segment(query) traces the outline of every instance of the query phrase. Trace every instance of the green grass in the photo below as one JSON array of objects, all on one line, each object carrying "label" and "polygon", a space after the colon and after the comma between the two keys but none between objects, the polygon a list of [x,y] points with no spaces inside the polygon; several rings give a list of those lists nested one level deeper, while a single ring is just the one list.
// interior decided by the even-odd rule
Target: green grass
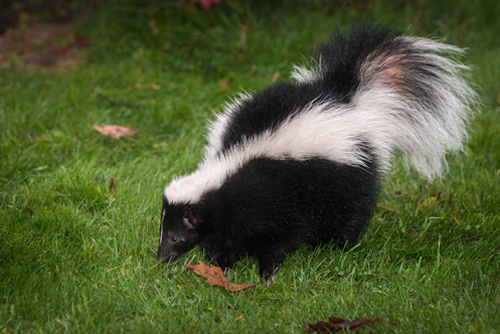
[{"label": "green grass", "polygon": [[[104,1],[94,14],[80,23],[80,32],[91,37],[92,48],[85,52],[86,64],[76,69],[0,70],[0,333],[113,332],[142,333],[176,332],[211,333],[303,332],[301,321],[313,322],[335,316],[353,319],[362,316],[391,320],[355,330],[364,333],[500,333],[500,157],[500,96],[498,92],[500,73],[500,45],[498,39],[500,5],[487,1],[401,2],[357,3],[348,1],[341,5],[321,5],[321,1],[311,1],[306,5],[292,0],[273,5],[232,0],[205,13],[186,1],[171,1],[155,6],[139,1]],[[243,90],[257,90],[269,85],[278,72],[281,80],[288,77],[294,63],[301,63],[313,45],[325,39],[334,27],[344,28],[363,19],[384,23],[420,36],[447,36],[447,42],[470,48],[466,61],[473,66],[472,81],[480,87],[484,104],[472,124],[468,153],[449,156],[449,174],[429,185],[413,172],[406,173],[396,160],[393,172],[387,175],[369,228],[356,247],[346,250],[304,247],[287,257],[275,284],[232,293],[210,285],[182,265],[204,258],[196,249],[168,268],[155,262],[162,190],[172,177],[194,170],[201,156],[206,121],[232,96]],[[242,259],[228,274],[230,280],[246,284],[259,281],[257,265],[254,259]],[[138,135],[117,140],[102,136],[92,129],[93,124],[119,124],[140,130]],[[116,106],[101,98],[99,93],[117,102],[135,105],[138,109]],[[157,84],[161,89],[139,88],[135,84]],[[230,80],[227,88],[218,84],[221,79]],[[108,189],[112,177],[118,188]]]}]

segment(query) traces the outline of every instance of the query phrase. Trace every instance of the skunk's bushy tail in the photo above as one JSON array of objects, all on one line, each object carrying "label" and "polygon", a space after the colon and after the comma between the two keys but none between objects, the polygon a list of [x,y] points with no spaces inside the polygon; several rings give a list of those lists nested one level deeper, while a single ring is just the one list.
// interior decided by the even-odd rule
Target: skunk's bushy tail
[{"label": "skunk's bushy tail", "polygon": [[401,151],[406,161],[422,175],[430,179],[440,175],[446,165],[445,156],[447,152],[461,149],[467,136],[466,128],[471,115],[471,108],[478,103],[478,96],[464,78],[468,68],[457,59],[465,50],[430,39],[403,36],[386,29],[365,25],[361,25],[353,28],[349,37],[337,32],[324,44],[319,47],[315,57],[315,64],[309,69],[297,67],[293,75],[297,80],[303,82],[322,81],[324,85],[337,95],[331,98],[350,104],[352,116],[358,120],[364,136],[379,164],[383,168],[387,168],[394,149]]}]

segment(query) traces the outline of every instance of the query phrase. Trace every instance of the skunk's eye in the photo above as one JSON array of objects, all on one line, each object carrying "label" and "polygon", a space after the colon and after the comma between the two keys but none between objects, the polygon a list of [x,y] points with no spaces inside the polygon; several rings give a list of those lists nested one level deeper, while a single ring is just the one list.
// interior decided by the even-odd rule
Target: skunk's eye
[{"label": "skunk's eye", "polygon": [[176,237],[172,237],[172,241],[175,242],[177,241],[177,238]]}]

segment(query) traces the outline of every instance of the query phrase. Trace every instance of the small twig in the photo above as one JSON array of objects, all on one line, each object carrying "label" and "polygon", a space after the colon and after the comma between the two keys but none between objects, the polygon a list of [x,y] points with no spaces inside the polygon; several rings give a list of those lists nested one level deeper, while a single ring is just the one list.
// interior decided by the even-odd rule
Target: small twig
[{"label": "small twig", "polygon": [[97,96],[102,99],[114,106],[118,106],[133,109],[140,109],[140,106],[131,104],[117,102],[111,99],[100,93],[98,93]]},{"label": "small twig", "polygon": [[26,210],[29,211],[31,217],[32,216],[35,214],[34,212],[29,205],[26,204]]}]

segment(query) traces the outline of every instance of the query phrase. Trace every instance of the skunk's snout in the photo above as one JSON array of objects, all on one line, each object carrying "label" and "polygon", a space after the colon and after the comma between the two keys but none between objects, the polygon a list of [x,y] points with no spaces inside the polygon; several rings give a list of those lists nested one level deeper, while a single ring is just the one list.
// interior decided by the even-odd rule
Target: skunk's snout
[{"label": "skunk's snout", "polygon": [[179,256],[177,253],[173,252],[165,251],[160,248],[158,251],[157,256],[157,261],[160,261],[164,263],[167,263],[174,260],[178,258]]}]

